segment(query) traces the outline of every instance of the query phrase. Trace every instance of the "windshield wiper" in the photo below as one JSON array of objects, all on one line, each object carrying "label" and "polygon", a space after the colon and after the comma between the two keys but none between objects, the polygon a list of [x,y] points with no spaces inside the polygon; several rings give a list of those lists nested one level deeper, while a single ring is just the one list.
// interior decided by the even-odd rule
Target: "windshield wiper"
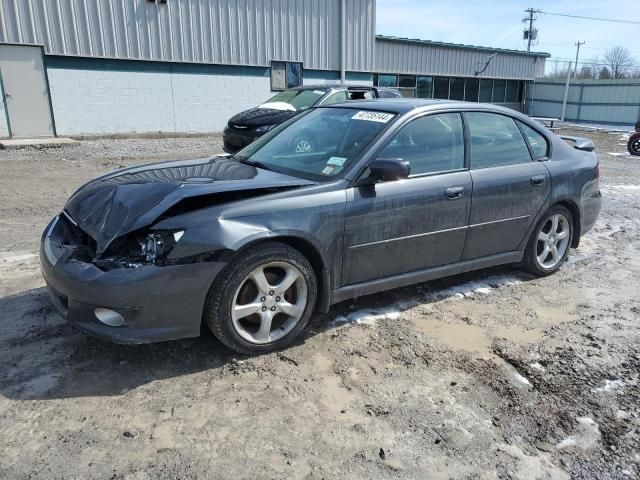
[{"label": "windshield wiper", "polygon": [[239,156],[234,157],[240,162],[249,165],[259,168],[271,171],[278,172],[274,168],[264,163],[259,161],[249,160],[247,158]]}]

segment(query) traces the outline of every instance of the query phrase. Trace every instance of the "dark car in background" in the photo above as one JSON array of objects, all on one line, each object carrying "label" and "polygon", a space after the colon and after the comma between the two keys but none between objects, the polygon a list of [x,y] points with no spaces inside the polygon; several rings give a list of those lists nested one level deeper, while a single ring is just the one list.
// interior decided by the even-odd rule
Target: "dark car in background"
[{"label": "dark car in background", "polygon": [[628,143],[628,149],[629,153],[636,156],[640,156],[640,121],[635,124],[635,132],[630,137]]},{"label": "dark car in background", "polygon": [[[280,92],[259,106],[242,112],[232,117],[223,131],[223,150],[228,153],[235,153],[274,127],[313,106],[328,105],[356,100],[365,100],[379,98],[400,97],[398,90],[388,88],[380,89],[368,86],[326,85],[309,85],[290,89]],[[308,137],[302,136],[297,139],[293,139],[296,148],[303,152],[315,148],[309,141]]]},{"label": "dark car in background", "polygon": [[[91,334],[127,344],[199,336],[204,324],[228,347],[242,353],[267,352],[288,345],[304,331],[314,311],[326,312],[337,302],[411,284],[500,264],[519,264],[538,277],[555,272],[595,222],[600,211],[599,168],[592,141],[576,137],[561,138],[523,114],[498,106],[470,103],[409,99],[365,101],[311,108],[271,131],[235,155],[154,164],[123,169],[93,180],[76,191],[43,233],[40,255],[43,275],[55,305],[70,323]],[[304,132],[312,137],[315,148],[301,151],[292,142]]]}]

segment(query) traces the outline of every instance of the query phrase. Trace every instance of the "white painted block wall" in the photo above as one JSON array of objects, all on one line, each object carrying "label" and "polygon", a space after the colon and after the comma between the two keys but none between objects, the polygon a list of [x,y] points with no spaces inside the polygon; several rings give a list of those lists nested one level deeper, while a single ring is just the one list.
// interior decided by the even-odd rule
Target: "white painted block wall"
[{"label": "white painted block wall", "polygon": [[119,133],[127,134],[163,132],[194,133],[221,132],[231,115],[258,105],[271,96],[269,76],[198,73],[181,73],[49,68],[48,72],[53,110],[58,135],[99,135]]}]

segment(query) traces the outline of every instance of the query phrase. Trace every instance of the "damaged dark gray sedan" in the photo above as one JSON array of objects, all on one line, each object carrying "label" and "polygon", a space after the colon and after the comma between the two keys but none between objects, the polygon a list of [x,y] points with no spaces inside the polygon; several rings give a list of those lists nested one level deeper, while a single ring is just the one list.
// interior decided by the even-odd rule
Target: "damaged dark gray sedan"
[{"label": "damaged dark gray sedan", "polygon": [[[539,277],[555,272],[596,220],[600,209],[599,170],[591,141],[574,137],[560,138],[522,114],[492,105],[413,100],[377,100],[314,108],[281,125],[236,155],[156,164],[124,169],[99,178],[81,187],[44,231],[41,247],[42,271],[55,305],[72,324],[93,335],[124,343],[140,343],[197,336],[205,324],[223,344],[242,353],[257,353],[285,347],[302,333],[314,311],[327,312],[332,304],[355,297],[489,266],[518,263]],[[313,140],[314,149],[301,151],[294,146],[302,135]]]}]

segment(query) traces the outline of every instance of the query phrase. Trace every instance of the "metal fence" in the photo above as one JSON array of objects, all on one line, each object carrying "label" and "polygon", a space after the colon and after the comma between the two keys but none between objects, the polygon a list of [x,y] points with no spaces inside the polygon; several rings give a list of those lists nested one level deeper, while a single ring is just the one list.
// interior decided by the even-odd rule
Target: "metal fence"
[{"label": "metal fence", "polygon": [[[568,93],[565,117],[565,121],[580,123],[627,126],[636,124],[640,119],[640,80],[572,80]],[[542,79],[534,82],[529,90],[528,113],[533,116],[561,118],[565,88],[565,81]]]}]

